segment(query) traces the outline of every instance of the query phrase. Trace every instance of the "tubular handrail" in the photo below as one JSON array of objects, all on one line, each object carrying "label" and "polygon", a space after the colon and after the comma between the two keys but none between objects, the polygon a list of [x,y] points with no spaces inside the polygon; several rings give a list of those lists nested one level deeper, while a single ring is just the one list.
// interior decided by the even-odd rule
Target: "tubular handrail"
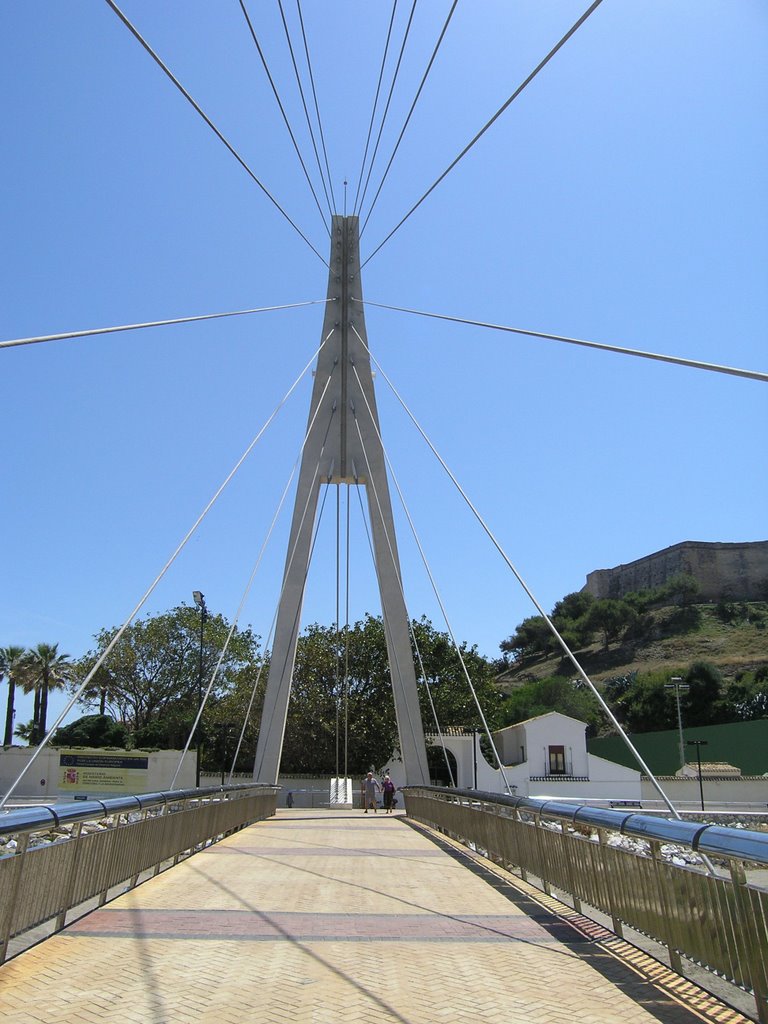
[{"label": "tubular handrail", "polygon": [[178,803],[191,799],[210,800],[222,795],[250,792],[256,790],[277,790],[277,787],[248,783],[240,784],[158,792],[146,794],[126,795],[102,800],[74,801],[59,804],[7,809],[0,813],[0,835],[15,835],[55,828],[64,823],[77,823],[134,811],[138,812],[154,807]]},{"label": "tubular handrail", "polygon": [[564,821],[574,825],[587,825],[646,840],[683,845],[696,852],[768,865],[768,833],[745,829],[730,828],[712,824],[676,820],[647,815],[641,813],[593,806],[588,804],[568,804],[561,800],[506,795],[484,791],[427,786],[407,787],[405,793],[419,791],[499,805],[530,812],[543,818]]},{"label": "tubular handrail", "polygon": [[[682,976],[684,959],[753,994],[759,1022],[768,1024],[768,889],[749,880],[753,865],[768,865],[768,834],[693,821],[669,820],[631,811],[477,791],[413,785],[404,789],[408,817],[455,839],[508,870],[518,872],[525,883],[531,880],[548,894],[554,890],[568,895],[577,915],[585,904],[610,918],[613,931],[622,938],[625,925],[667,947],[671,967]],[[726,869],[700,871],[685,847],[703,859],[709,854],[725,861]],[[616,834],[643,840],[647,846],[613,841]]]}]

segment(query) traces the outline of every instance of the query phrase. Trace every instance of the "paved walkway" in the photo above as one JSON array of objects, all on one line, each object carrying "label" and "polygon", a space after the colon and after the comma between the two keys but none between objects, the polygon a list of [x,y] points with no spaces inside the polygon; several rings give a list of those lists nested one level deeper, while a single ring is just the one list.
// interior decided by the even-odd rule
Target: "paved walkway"
[{"label": "paved walkway", "polygon": [[398,816],[358,812],[280,810],[277,816],[234,835],[92,913],[0,968],[0,1019],[3,1023],[228,1024],[345,1024],[433,1024],[437,1022],[556,1024],[693,1024],[702,1020],[739,1024],[747,1019],[673,974],[656,961],[508,875]]}]

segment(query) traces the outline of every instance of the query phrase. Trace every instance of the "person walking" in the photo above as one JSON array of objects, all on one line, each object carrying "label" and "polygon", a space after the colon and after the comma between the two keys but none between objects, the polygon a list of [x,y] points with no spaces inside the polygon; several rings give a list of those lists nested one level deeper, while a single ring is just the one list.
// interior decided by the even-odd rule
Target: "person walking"
[{"label": "person walking", "polygon": [[372,771],[369,771],[363,782],[364,813],[368,813],[369,808],[372,806],[374,813],[377,813],[377,793],[381,788]]},{"label": "person walking", "polygon": [[387,772],[382,781],[383,803],[384,803],[385,813],[389,814],[393,812],[393,802],[396,788],[390,777],[389,773]]}]

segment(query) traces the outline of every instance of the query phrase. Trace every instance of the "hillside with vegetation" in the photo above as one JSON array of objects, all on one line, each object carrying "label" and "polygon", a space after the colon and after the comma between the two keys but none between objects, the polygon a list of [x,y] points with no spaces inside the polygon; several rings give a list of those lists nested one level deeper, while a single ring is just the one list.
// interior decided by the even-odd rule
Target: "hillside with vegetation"
[{"label": "hillside with vegetation", "polygon": [[[685,721],[693,726],[768,718],[768,602],[739,602],[697,603],[697,581],[680,575],[661,588],[626,595],[622,600],[596,599],[583,591],[565,596],[553,609],[550,619],[616,715],[632,732],[676,728],[675,691],[665,687],[673,677],[680,677],[689,689],[680,694]],[[501,646],[503,655],[497,682],[504,696],[503,709],[508,723],[555,709],[589,722],[592,736],[605,730],[605,717],[589,688],[583,682],[541,615],[525,619]]]}]

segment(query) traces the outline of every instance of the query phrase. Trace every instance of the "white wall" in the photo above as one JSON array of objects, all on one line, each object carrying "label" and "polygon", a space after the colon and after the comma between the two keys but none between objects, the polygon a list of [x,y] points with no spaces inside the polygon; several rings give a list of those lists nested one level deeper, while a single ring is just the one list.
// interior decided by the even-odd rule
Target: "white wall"
[{"label": "white wall", "polygon": [[[473,736],[450,736],[444,738],[446,748],[453,753],[457,761],[457,787],[499,793],[506,792],[504,776],[513,795],[574,799],[641,800],[641,776],[637,771],[586,753],[585,724],[555,713],[525,723],[526,735],[532,737],[534,744],[534,761],[505,767],[504,775],[486,761],[480,748],[480,735],[476,735],[477,783],[475,788],[472,744]],[[556,778],[540,782],[531,782],[531,777],[546,775],[545,747],[551,745],[565,745],[569,767],[573,762],[574,774],[589,778],[587,782]]]},{"label": "white wall", "polygon": [[[746,777],[738,779],[708,779],[702,779],[705,808],[710,807],[714,808],[726,805],[744,805],[756,810],[760,809],[765,810],[768,806],[768,777]],[[700,809],[700,792],[698,778],[663,777],[658,779],[663,790],[676,807],[688,809]],[[643,778],[642,785],[642,799],[645,805],[662,806],[662,801],[649,779]]]},{"label": "white wall", "polygon": [[[13,793],[12,801],[27,799],[73,799],[75,795],[102,798],[129,793],[144,793],[168,790],[182,752],[169,750],[155,751],[127,751],[91,748],[65,748],[80,755],[114,758],[141,756],[147,759],[147,768],[134,768],[127,772],[116,771],[113,784],[95,783],[81,776],[77,784],[63,785],[63,768],[59,761],[64,749],[45,747]],[[6,794],[38,748],[21,747],[0,748],[0,794]],[[195,753],[190,751],[186,756],[174,788],[193,788],[195,784]]]}]

